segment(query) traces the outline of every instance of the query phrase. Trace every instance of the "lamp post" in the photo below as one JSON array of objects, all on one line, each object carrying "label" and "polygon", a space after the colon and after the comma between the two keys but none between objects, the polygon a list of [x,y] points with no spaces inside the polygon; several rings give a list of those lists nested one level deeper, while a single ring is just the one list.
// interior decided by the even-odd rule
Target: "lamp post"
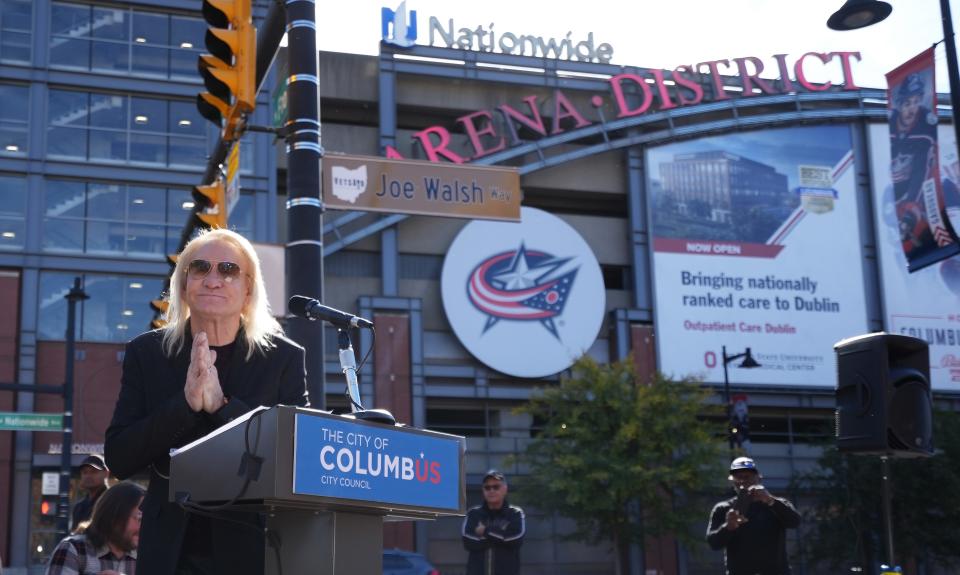
[{"label": "lamp post", "polygon": [[[880,0],[848,0],[845,4],[828,19],[828,27],[840,31],[852,30],[872,25],[885,19],[892,12],[892,7],[887,3]],[[956,143],[960,147],[960,124],[958,116],[960,109],[960,79],[949,0],[939,0],[943,31],[943,41],[947,59],[948,77]],[[888,457],[884,455],[881,458],[881,479],[883,494],[884,523],[888,565],[892,570],[895,563],[894,542],[893,538],[890,471]]]},{"label": "lamp post", "polygon": [[733,449],[734,442],[732,433],[730,433],[729,426],[732,416],[730,397],[730,387],[727,364],[743,357],[743,360],[738,367],[748,369],[762,367],[752,356],[751,348],[747,347],[743,353],[728,356],[725,345],[722,348],[722,353],[724,380],[724,398],[726,405],[726,409],[728,429],[728,433],[729,449]]},{"label": "lamp post", "polygon": [[[829,18],[827,24],[829,28],[840,31],[854,30],[875,24],[885,19],[892,11],[891,5],[880,0],[848,0],[845,4]],[[949,0],[939,0],[943,32],[943,41],[946,54],[951,105],[953,116],[953,124],[957,145],[960,146],[960,122],[957,117],[960,112],[960,68],[958,62]]]}]

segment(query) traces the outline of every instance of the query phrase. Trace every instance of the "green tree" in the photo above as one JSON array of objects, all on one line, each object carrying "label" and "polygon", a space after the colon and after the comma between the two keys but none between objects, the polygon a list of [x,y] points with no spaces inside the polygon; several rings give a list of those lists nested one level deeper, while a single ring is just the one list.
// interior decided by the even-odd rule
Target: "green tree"
[{"label": "green tree", "polygon": [[[586,356],[575,363],[570,376],[563,378],[558,386],[546,389],[521,409],[544,423],[542,432],[519,458],[530,467],[518,489],[523,500],[541,509],[552,510],[575,521],[575,532],[568,537],[593,544],[610,543],[616,552],[618,572],[627,574],[630,543],[642,543],[644,535],[671,534],[685,541],[691,541],[688,528],[692,521],[703,521],[703,509],[687,496],[711,487],[722,474],[718,467],[722,443],[716,439],[720,425],[704,422],[700,416],[715,409],[705,404],[709,393],[692,380],[673,381],[657,374],[649,384],[639,382],[631,360],[601,366]],[[635,509],[642,510],[640,522]]]},{"label": "green tree", "polygon": [[[893,532],[896,561],[904,566],[929,560],[955,572],[960,565],[960,413],[936,410],[934,414],[934,437],[937,453],[932,458],[914,459],[891,459]],[[819,461],[819,468],[799,478],[798,487],[816,496],[816,503],[807,513],[806,524],[812,527],[805,548],[809,553],[808,562],[829,567],[833,573],[857,564],[873,573],[878,563],[886,558],[880,463],[878,456],[839,453],[835,448],[828,448]]]}]

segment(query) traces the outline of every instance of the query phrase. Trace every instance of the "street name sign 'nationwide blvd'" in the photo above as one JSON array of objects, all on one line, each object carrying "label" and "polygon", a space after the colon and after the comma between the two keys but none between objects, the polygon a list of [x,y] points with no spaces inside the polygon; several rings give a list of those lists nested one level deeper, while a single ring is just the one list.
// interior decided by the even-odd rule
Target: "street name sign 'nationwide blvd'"
[{"label": "street name sign 'nationwide blvd'", "polygon": [[63,427],[63,415],[51,413],[0,412],[0,430],[43,431],[60,431]]},{"label": "street name sign 'nationwide blvd'", "polygon": [[520,222],[521,194],[518,171],[514,168],[441,163],[411,160],[397,160],[372,157],[328,154],[322,159],[323,195],[325,206],[332,209],[371,211]]}]

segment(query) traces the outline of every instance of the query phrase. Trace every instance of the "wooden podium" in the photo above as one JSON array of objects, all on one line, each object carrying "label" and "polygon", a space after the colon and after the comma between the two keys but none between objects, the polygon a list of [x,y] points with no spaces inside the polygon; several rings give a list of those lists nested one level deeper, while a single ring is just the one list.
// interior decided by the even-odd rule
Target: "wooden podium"
[{"label": "wooden podium", "polygon": [[382,526],[384,518],[431,519],[445,515],[463,515],[466,510],[464,457],[465,440],[461,437],[403,426],[374,423],[307,408],[280,406],[258,409],[171,453],[169,500],[265,514],[267,533],[264,574],[375,575],[382,573]]}]

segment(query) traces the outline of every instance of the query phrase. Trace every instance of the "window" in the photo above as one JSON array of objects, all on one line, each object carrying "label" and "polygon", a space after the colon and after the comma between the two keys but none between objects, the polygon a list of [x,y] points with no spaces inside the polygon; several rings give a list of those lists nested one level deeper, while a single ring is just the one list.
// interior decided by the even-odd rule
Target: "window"
[{"label": "window", "polygon": [[64,340],[66,336],[68,305],[65,297],[73,286],[75,277],[81,277],[81,284],[89,299],[77,303],[77,340],[93,342],[124,342],[149,329],[154,313],[149,301],[158,298],[165,282],[163,278],[57,272],[41,272],[39,286],[39,321],[38,338],[45,340]]},{"label": "window", "polygon": [[0,62],[9,63],[31,63],[31,55],[32,5],[32,0],[0,0]]},{"label": "window", "polygon": [[52,67],[79,69],[110,73],[199,81],[196,69],[198,55],[202,52],[205,27],[202,19],[134,9],[56,2],[52,6],[50,59]]},{"label": "window", "polygon": [[0,156],[25,156],[27,151],[28,117],[29,108],[28,103],[29,89],[25,86],[0,84],[0,137]]},{"label": "window", "polygon": [[208,144],[204,121],[192,102],[152,98],[120,94],[103,94],[51,89],[50,96],[47,156],[58,159],[78,159],[157,166],[184,167],[199,167],[206,165]]},{"label": "window", "polygon": [[236,204],[228,217],[228,227],[252,241],[254,237],[254,207],[255,199],[252,193],[241,193]]},{"label": "window", "polygon": [[26,178],[20,177],[0,176],[0,249],[23,249],[26,227],[27,183]]},{"label": "window", "polygon": [[189,190],[106,183],[47,180],[43,203],[44,209],[42,250],[106,255],[128,255],[159,259],[175,252],[179,242],[180,234],[193,203]]}]

